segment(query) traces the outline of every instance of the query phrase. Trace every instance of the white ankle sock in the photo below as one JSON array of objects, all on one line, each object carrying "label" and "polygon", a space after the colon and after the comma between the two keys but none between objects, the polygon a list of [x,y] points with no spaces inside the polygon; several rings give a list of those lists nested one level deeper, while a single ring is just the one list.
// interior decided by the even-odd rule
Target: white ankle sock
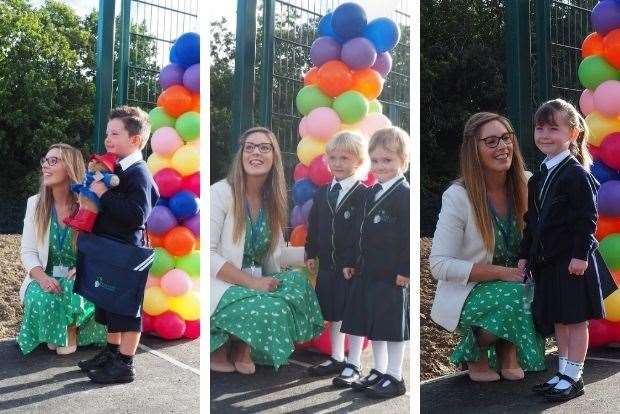
[{"label": "white ankle sock", "polygon": [[[352,335],[348,335],[349,343],[349,351],[347,359],[347,362],[355,366],[359,369],[361,369],[361,356],[364,339],[364,337]],[[349,368],[343,368],[342,375],[348,376],[352,374],[353,371]]]},{"label": "white ankle sock", "polygon": [[[387,341],[372,341],[372,349],[373,355],[374,369],[382,373],[382,374],[386,372],[388,363]],[[373,378],[369,378],[372,380]]]},{"label": "white ankle sock", "polygon": [[[558,371],[560,374],[564,374],[567,362],[567,357],[560,356],[558,360]],[[557,384],[560,380],[559,378],[556,374],[554,377],[547,381],[547,383],[552,385]]]},{"label": "white ankle sock", "polygon": [[402,367],[404,355],[405,347],[405,341],[395,342],[387,341],[388,364],[386,374],[393,376],[396,380],[402,380]]},{"label": "white ankle sock", "polygon": [[[342,321],[338,321],[336,322],[332,322],[330,328],[330,338],[332,354],[331,353],[332,358],[337,361],[342,362],[345,357],[344,352],[345,334],[340,331],[342,325]],[[325,362],[332,363],[329,360]],[[330,365],[325,363],[323,364]]]},{"label": "white ankle sock", "polygon": [[[571,361],[567,361],[567,362],[564,374],[567,376],[571,377],[574,381],[578,381],[581,377],[583,371],[584,363],[580,363]],[[556,389],[563,390],[569,388],[571,384],[565,380],[561,380],[555,387]]]}]

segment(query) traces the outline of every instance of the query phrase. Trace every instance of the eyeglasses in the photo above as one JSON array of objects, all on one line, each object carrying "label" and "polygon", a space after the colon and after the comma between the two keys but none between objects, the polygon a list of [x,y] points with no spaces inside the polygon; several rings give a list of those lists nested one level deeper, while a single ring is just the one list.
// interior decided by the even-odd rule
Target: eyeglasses
[{"label": "eyeglasses", "polygon": [[496,148],[499,144],[500,140],[504,142],[507,146],[508,145],[513,143],[514,135],[513,133],[508,132],[500,136],[491,136],[479,139],[482,141],[484,141],[486,146],[490,148]]},{"label": "eyeglasses", "polygon": [[268,153],[272,151],[274,146],[270,143],[252,144],[254,143],[249,142],[245,142],[243,146],[243,148],[244,152],[249,153],[253,153],[256,148],[258,148],[259,152],[262,153]]},{"label": "eyeglasses", "polygon": [[53,157],[41,157],[40,161],[40,165],[43,167],[45,164],[46,162],[49,166],[53,166],[57,164],[60,160],[60,158],[52,156]]}]

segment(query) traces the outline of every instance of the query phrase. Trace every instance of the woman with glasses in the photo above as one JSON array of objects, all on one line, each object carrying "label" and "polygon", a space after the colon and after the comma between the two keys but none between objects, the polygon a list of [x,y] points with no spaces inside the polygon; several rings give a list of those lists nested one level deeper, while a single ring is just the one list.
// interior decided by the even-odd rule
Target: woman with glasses
[{"label": "woman with glasses", "polygon": [[105,328],[94,321],[94,305],[73,292],[76,256],[75,249],[75,233],[62,223],[77,207],[77,197],[70,189],[71,184],[80,183],[85,173],[85,165],[80,151],[66,144],[52,144],[45,156],[41,158],[42,177],[39,193],[28,199],[21,242],[21,262],[26,271],[26,277],[20,290],[20,295],[24,308],[22,324],[16,341],[25,355],[42,343],[46,343],[48,348],[60,355],[74,353],[78,345],[105,344],[106,340]]},{"label": "woman with glasses", "polygon": [[528,293],[529,286],[524,284],[525,274],[517,268],[518,252],[523,228],[523,216],[527,209],[527,180],[531,174],[525,171],[523,160],[513,128],[507,119],[497,114],[484,112],[473,115],[466,123],[460,150],[460,176],[443,194],[441,210],[433,239],[430,262],[433,277],[438,280],[431,316],[434,321],[449,331],[458,330],[463,336],[449,359],[453,364],[467,364],[470,378],[475,381],[519,380],[524,377],[524,372],[545,370],[543,339],[536,333],[529,306],[531,297]]},{"label": "woman with glasses", "polygon": [[243,133],[228,176],[211,187],[210,253],[211,333],[211,369],[220,372],[238,372],[251,375],[256,371],[254,362],[275,367],[286,364],[296,342],[306,341],[320,334],[323,328],[323,320],[315,294],[305,275],[297,271],[282,271],[283,266],[303,265],[304,247],[287,247],[284,242],[283,229],[287,224],[287,192],[280,150],[275,136],[269,129],[257,127]]}]

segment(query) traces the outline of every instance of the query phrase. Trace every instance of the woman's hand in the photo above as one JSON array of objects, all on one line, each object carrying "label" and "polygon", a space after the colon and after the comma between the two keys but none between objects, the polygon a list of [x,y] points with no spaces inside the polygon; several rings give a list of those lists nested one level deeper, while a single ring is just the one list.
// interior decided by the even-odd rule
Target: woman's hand
[{"label": "woman's hand", "polygon": [[505,267],[501,273],[498,279],[509,282],[523,282],[524,278],[524,270],[517,267],[515,268],[509,267]]},{"label": "woman's hand", "polygon": [[395,282],[397,286],[402,287],[408,287],[409,283],[409,278],[401,275],[397,275],[396,277],[396,281]]},{"label": "woman's hand", "polygon": [[568,269],[570,275],[581,276],[584,274],[588,266],[588,262],[586,261],[575,258],[572,258],[569,264]]},{"label": "woman's hand", "polygon": [[278,289],[280,281],[272,277],[264,276],[266,277],[252,278],[251,288],[258,291],[268,292],[272,292]]},{"label": "woman's hand", "polygon": [[69,280],[75,280],[76,274],[76,268],[74,267],[69,270],[66,278]]},{"label": "woman's hand", "polygon": [[316,275],[316,260],[314,259],[307,259],[305,262],[305,264],[307,268],[310,272],[311,274]]},{"label": "woman's hand", "polygon": [[528,261],[527,259],[519,259],[517,266],[517,268],[521,270],[523,272],[525,272],[525,268],[527,267]]},{"label": "woman's hand", "polygon": [[350,280],[354,275],[355,273],[355,269],[350,267],[346,267],[348,268],[343,268],[343,275],[346,280]]},{"label": "woman's hand", "polygon": [[46,275],[41,277],[36,280],[39,285],[40,285],[41,289],[47,292],[51,293],[58,294],[62,293],[62,290],[58,281],[55,279]]}]

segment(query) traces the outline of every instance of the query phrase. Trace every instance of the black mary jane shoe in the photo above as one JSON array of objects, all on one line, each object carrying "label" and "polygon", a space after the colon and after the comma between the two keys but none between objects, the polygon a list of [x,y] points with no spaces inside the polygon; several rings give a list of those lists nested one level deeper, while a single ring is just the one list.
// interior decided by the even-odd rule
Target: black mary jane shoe
[{"label": "black mary jane shoe", "polygon": [[[374,385],[381,381],[383,374],[377,370],[372,369],[368,375],[352,383],[351,386],[354,391],[361,391]],[[375,376],[372,380],[368,379],[374,375]]]},{"label": "black mary jane shoe", "polygon": [[332,357],[327,361],[331,361],[329,365],[323,365],[319,364],[308,368],[308,372],[310,376],[317,377],[332,375],[340,373],[343,369],[345,365],[345,361],[337,361]]},{"label": "black mary jane shoe", "polygon": [[570,385],[567,389],[561,390],[554,388],[550,390],[544,394],[545,399],[550,402],[562,402],[570,400],[584,394],[584,385],[582,377],[577,382],[570,377],[565,375],[561,375],[560,380],[564,380],[570,383]]},{"label": "black mary jane shoe", "polygon": [[[547,382],[535,385],[531,388],[532,392],[539,395],[543,395],[550,390],[554,388],[557,383],[555,383],[551,384]],[[562,374],[558,372],[558,373],[555,374],[559,379]]]},{"label": "black mary jane shoe", "polygon": [[[338,376],[333,379],[332,384],[339,388],[350,388],[352,385],[352,383],[360,379],[361,375],[360,369],[354,365],[346,362],[342,371]],[[348,368],[350,368],[352,372],[350,375],[343,375],[343,372]]]},{"label": "black mary jane shoe", "polygon": [[406,389],[405,385],[404,380],[398,380],[392,376],[387,374],[384,374],[379,382],[372,386],[366,388],[365,393],[368,397],[378,399],[391,398],[403,395],[406,393]]}]

